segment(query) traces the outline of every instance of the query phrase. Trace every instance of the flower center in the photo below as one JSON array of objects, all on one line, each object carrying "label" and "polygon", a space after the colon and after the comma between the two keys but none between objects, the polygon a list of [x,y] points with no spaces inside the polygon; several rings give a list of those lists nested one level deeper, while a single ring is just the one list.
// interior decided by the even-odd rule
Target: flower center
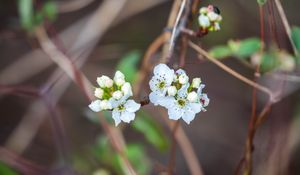
[{"label": "flower center", "polygon": [[159,82],[157,86],[158,86],[159,89],[163,89],[165,86],[165,82],[161,81],[163,82]]},{"label": "flower center", "polygon": [[118,105],[118,110],[121,111],[125,110],[125,109],[124,105],[120,105],[119,107]]},{"label": "flower center", "polygon": [[184,107],[186,103],[186,101],[181,99],[180,99],[177,101],[179,106],[182,107]]}]

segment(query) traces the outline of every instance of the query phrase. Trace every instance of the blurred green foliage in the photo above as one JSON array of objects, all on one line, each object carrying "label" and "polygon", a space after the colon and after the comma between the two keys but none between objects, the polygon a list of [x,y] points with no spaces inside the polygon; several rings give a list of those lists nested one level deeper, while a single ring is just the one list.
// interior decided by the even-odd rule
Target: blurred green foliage
[{"label": "blurred green foliage", "polygon": [[149,143],[150,143],[154,146],[161,151],[165,151],[168,149],[169,145],[169,143],[166,135],[161,126],[161,125],[154,120],[153,121],[153,117],[144,111],[142,110],[140,110],[137,114],[137,116],[132,125],[132,127],[143,134]]},{"label": "blurred green foliage", "polygon": [[[115,153],[112,149],[111,146],[108,141],[107,137],[103,136],[100,136],[97,141],[93,148],[93,152],[94,154],[101,163],[107,167],[108,167],[113,171],[118,174],[124,174],[124,171],[122,167],[120,155]],[[125,153],[129,160],[131,162],[138,174],[146,174],[149,172],[150,168],[150,162],[147,157],[145,153],[145,151],[143,145],[135,143],[128,143],[126,147]]]},{"label": "blurred green foliage", "polygon": [[18,3],[18,9],[20,17],[20,21],[22,28],[28,31],[31,31],[35,26],[39,25],[44,22],[45,19],[52,21],[56,19],[57,13],[57,9],[56,5],[54,1],[48,1],[44,3],[40,9],[35,10],[33,0],[19,0]]},{"label": "blurred green foliage", "polygon": [[133,83],[137,76],[138,69],[137,66],[140,60],[141,56],[142,56],[140,51],[132,51],[128,53],[121,59],[121,60],[117,65],[116,69],[122,72],[126,77],[126,81]]},{"label": "blurred green foliage", "polygon": [[16,171],[9,167],[5,164],[1,162],[0,163],[0,174],[3,175],[16,175],[20,174],[16,172]]}]

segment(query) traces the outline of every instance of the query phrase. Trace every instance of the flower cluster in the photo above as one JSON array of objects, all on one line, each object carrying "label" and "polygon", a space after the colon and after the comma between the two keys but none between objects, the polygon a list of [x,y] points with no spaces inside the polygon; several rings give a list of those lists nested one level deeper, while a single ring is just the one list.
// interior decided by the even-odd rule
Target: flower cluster
[{"label": "flower cluster", "polygon": [[220,10],[216,7],[212,5],[207,6],[209,7],[202,7],[199,11],[200,14],[198,20],[201,30],[206,31],[219,31],[220,29],[220,22],[222,21],[222,17],[220,14]]},{"label": "flower cluster", "polygon": [[94,90],[94,94],[98,99],[92,102],[88,107],[95,112],[99,112],[105,110],[112,111],[112,118],[114,119],[116,127],[121,121],[128,123],[133,120],[134,120],[135,116],[135,112],[139,109],[141,105],[128,98],[133,95],[132,90],[130,83],[125,81],[125,77],[123,73],[118,70],[115,75],[113,80],[107,76],[103,75],[103,76],[97,78],[97,84],[100,86]]},{"label": "flower cluster", "polygon": [[151,91],[152,91],[149,96],[150,101],[155,105],[159,105],[164,107],[168,109],[168,114],[170,119],[177,120],[181,118],[188,124],[194,119],[196,114],[202,111],[206,111],[205,108],[209,104],[209,100],[206,94],[202,93],[202,89],[203,89],[205,85],[201,83],[201,78],[194,78],[191,85],[189,82],[189,78],[186,74],[184,70],[180,69],[175,72],[175,71],[164,64],[158,64],[154,69],[154,75],[149,83]]}]

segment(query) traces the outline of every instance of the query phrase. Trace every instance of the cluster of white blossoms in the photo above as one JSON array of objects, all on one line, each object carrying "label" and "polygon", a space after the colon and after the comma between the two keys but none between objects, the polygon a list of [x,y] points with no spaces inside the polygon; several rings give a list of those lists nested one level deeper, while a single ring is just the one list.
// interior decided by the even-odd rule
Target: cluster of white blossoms
[{"label": "cluster of white blossoms", "polygon": [[175,71],[164,64],[158,64],[154,69],[154,75],[149,83],[151,91],[152,91],[149,96],[150,101],[155,105],[159,105],[164,107],[168,109],[168,114],[170,119],[177,120],[181,118],[188,124],[194,119],[196,114],[202,111],[206,111],[205,108],[209,104],[209,100],[206,94],[202,93],[202,89],[206,86],[201,83],[201,78],[194,78],[191,85],[189,82],[189,78],[186,74],[184,70],[180,69],[175,72]]},{"label": "cluster of white blossoms", "polygon": [[209,7],[204,7],[200,8],[199,12],[200,14],[198,20],[200,26],[202,30],[209,31],[219,31],[220,29],[220,22],[222,21],[222,17],[220,14],[220,10],[216,7],[212,5],[207,6]]},{"label": "cluster of white blossoms", "polygon": [[133,120],[134,120],[136,111],[139,110],[141,105],[137,103],[133,100],[128,98],[133,95],[132,90],[130,83],[125,81],[125,77],[123,73],[118,70],[115,75],[113,80],[107,76],[103,75],[103,76],[97,78],[97,82],[99,86],[98,88],[95,88],[94,93],[95,97],[98,99],[94,101],[88,107],[95,112],[99,112],[105,110],[112,111],[112,118],[114,119],[116,127],[121,121],[128,123]]}]

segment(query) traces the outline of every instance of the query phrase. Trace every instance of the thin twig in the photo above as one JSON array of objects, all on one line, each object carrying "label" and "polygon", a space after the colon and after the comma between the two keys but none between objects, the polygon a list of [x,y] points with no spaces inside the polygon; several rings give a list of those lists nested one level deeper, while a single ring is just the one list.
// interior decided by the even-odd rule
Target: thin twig
[{"label": "thin twig", "polygon": [[[46,33],[44,28],[43,27],[39,27],[35,29],[35,33],[38,40],[41,45],[42,48],[59,67],[63,70],[64,70],[67,75],[76,83],[77,83],[82,91],[90,101],[93,97],[92,85],[88,80],[76,67],[71,61],[71,60],[62,53],[54,44],[49,38]],[[113,147],[121,157],[124,166],[125,165],[127,169],[126,175],[127,174],[136,175],[136,173],[131,164],[127,158],[124,152],[124,145],[119,141],[124,140],[123,136],[120,135],[116,132],[112,132],[113,130],[111,127],[103,118],[99,117],[100,123],[108,136],[109,137]]]},{"label": "thin twig", "polygon": [[[190,47],[191,47],[201,55],[202,55],[208,59],[210,61],[215,64],[222,69],[238,79],[247,84],[263,92],[269,96],[271,102],[275,102],[275,99],[273,94],[271,90],[268,89],[268,88],[258,84],[247,78],[235,71],[225,65],[216,59],[209,55],[209,53],[204,50],[197,45],[190,41],[189,42]],[[199,57],[198,59],[200,59]]]},{"label": "thin twig", "polygon": [[291,29],[288,21],[282,6],[281,2],[278,0],[274,0],[275,2],[276,7],[278,11],[280,17],[282,21],[287,35],[294,52],[295,55],[297,56],[299,54],[297,49],[296,48],[291,36]]},{"label": "thin twig", "polygon": [[169,163],[168,172],[169,175],[173,175],[175,165],[176,161],[176,147],[177,143],[176,138],[178,128],[180,125],[180,120],[177,120],[175,123],[175,124],[172,130],[172,143],[170,153]]},{"label": "thin twig", "polygon": [[[181,0],[174,0],[174,1],[169,17],[168,22],[166,28],[166,29],[171,30],[173,30],[174,27],[176,22],[176,18],[178,15],[179,9],[180,11]],[[171,36],[172,36],[170,32],[166,32],[165,39],[165,43],[163,47],[161,62],[164,63],[168,62],[169,58],[170,60],[171,53],[169,52]]]}]

